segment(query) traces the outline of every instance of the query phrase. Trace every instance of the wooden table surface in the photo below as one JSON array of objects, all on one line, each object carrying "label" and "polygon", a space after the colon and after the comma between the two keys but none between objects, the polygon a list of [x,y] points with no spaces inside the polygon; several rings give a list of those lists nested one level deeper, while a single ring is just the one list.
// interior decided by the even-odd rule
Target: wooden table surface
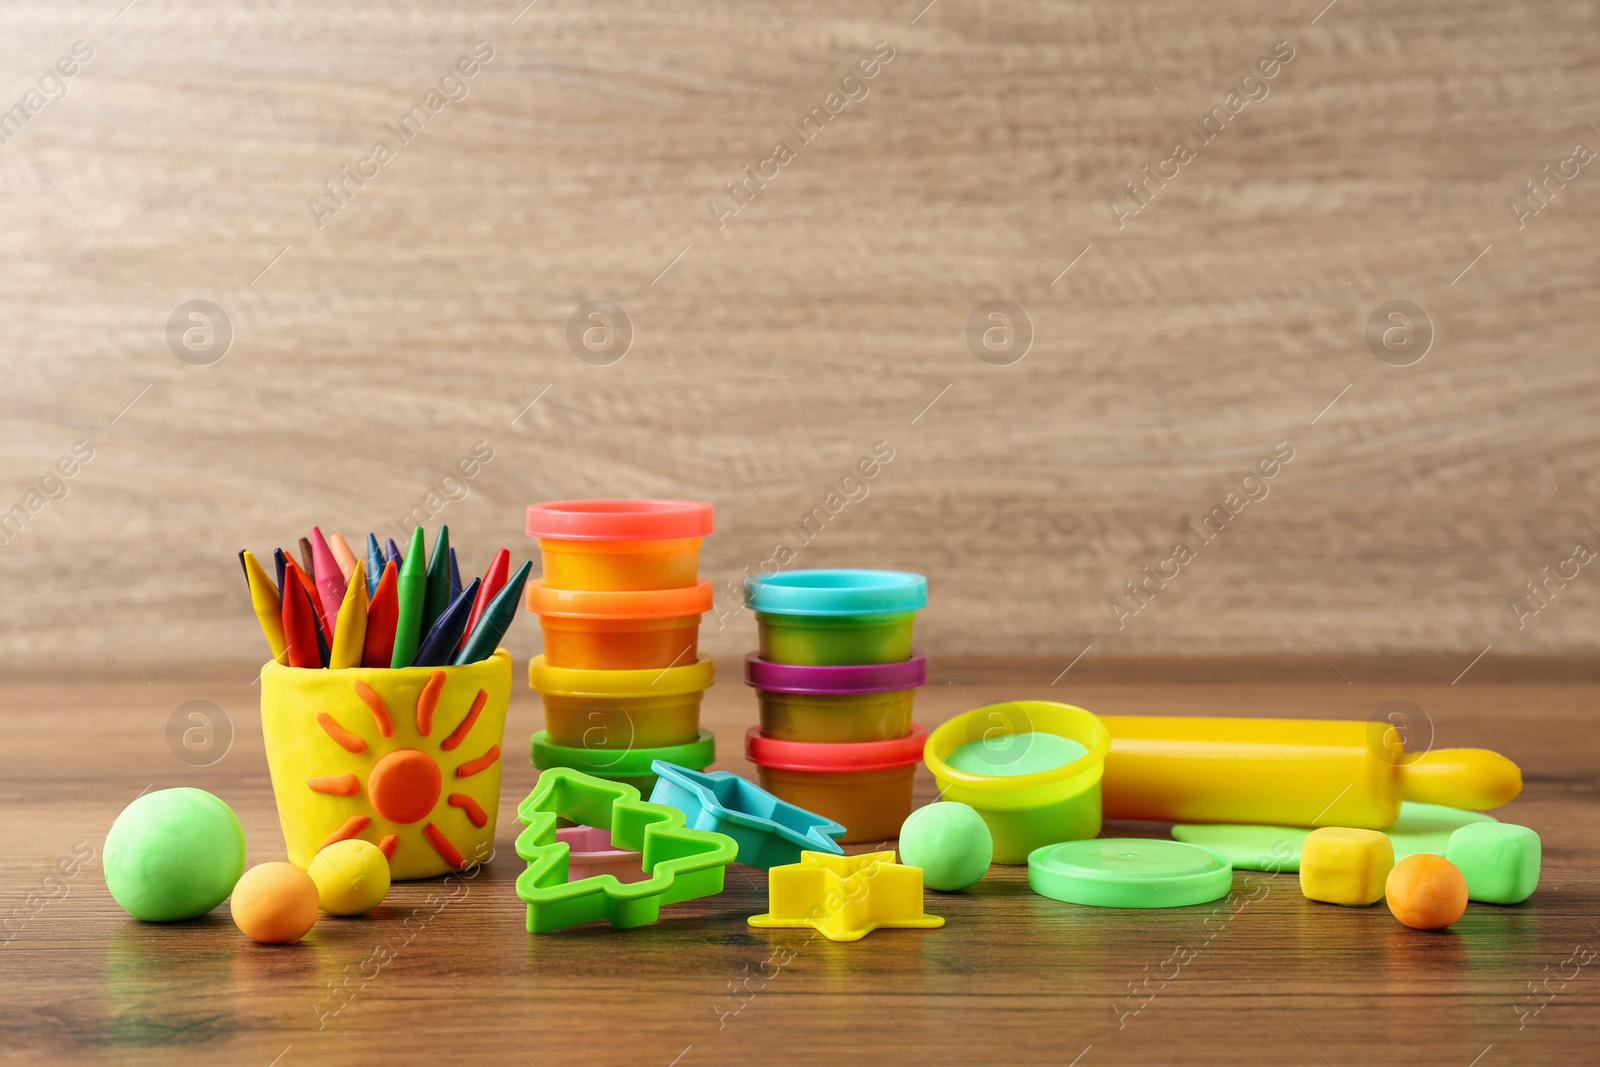
[{"label": "wooden table surface", "polygon": [[[1083,909],[1032,895],[1022,869],[997,867],[969,894],[927,894],[927,909],[948,919],[938,931],[880,931],[853,945],[746,926],[746,916],[765,910],[765,874],[736,865],[721,896],[671,907],[658,925],[624,932],[601,926],[530,937],[513,891],[515,806],[535,777],[520,753],[540,714],[526,689],[513,695],[496,859],[470,883],[404,883],[366,919],[324,919],[298,947],[262,947],[243,939],[222,909],[197,922],[149,926],[126,917],[108,897],[98,861],[107,827],[141,790],[191,784],[213,790],[233,806],[247,831],[250,863],[283,858],[255,709],[252,669],[234,670],[157,671],[148,688],[111,675],[11,677],[4,688],[0,842],[8,858],[0,904],[8,939],[0,953],[7,1009],[0,1061],[129,1064],[479,1063],[690,1065],[719,1063],[1038,1064],[1440,1064],[1455,1067],[1592,1062],[1600,1025],[1596,762],[1595,683],[1441,685],[1097,681],[1049,686],[1050,670],[1018,667],[983,684],[929,685],[918,704],[928,726],[981,702],[1033,696],[1070,700],[1100,711],[1364,718],[1386,700],[1409,699],[1427,712],[1439,744],[1494,747],[1523,766],[1525,794],[1498,814],[1544,836],[1544,875],[1534,899],[1515,908],[1474,905],[1451,931],[1424,935],[1398,926],[1383,907],[1350,911],[1304,901],[1293,876],[1236,875],[1233,903],[1151,912]],[[723,745],[718,766],[748,772],[736,740],[756,715],[752,696],[726,670],[704,713]],[[212,701],[219,726],[213,747],[189,765],[168,746],[168,723],[188,700]],[[919,802],[933,798],[933,782],[919,769]],[[1161,833],[1162,826],[1111,827],[1111,832]]]}]

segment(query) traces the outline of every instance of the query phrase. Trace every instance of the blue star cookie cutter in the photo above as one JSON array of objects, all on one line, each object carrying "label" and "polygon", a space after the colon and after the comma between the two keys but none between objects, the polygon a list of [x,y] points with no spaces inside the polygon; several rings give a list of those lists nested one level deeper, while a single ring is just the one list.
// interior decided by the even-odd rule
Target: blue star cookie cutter
[{"label": "blue star cookie cutter", "polygon": [[[657,921],[660,907],[722,892],[726,866],[734,861],[739,846],[726,835],[685,827],[685,815],[675,808],[641,800],[637,789],[627,784],[606,781],[568,768],[544,769],[532,793],[518,806],[518,817],[526,826],[516,840],[516,853],[529,864],[516,880],[516,894],[527,905],[526,926],[530,933],[544,933],[604,918],[617,928],[630,928]],[[624,884],[608,873],[568,882],[569,845],[556,839],[557,817],[609,831],[615,848],[641,852],[641,864],[648,878]]]},{"label": "blue star cookie cutter", "polygon": [[650,768],[659,777],[650,798],[653,803],[668,805],[683,812],[690,827],[698,830],[719,832],[732,838],[738,845],[737,862],[764,869],[795,863],[806,850],[842,856],[842,848],[834,838],[845,833],[845,826],[777,798],[750,781],[729,771],[703,772],[656,759]]}]

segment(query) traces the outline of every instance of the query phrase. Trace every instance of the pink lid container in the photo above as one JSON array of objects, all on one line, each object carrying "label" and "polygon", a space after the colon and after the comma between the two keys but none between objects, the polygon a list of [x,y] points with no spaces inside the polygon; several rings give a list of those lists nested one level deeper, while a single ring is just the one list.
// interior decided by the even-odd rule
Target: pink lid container
[{"label": "pink lid container", "polygon": [[608,541],[701,538],[713,533],[713,509],[710,503],[688,500],[611,498],[545,502],[528,507],[526,530],[528,535],[544,539]]}]

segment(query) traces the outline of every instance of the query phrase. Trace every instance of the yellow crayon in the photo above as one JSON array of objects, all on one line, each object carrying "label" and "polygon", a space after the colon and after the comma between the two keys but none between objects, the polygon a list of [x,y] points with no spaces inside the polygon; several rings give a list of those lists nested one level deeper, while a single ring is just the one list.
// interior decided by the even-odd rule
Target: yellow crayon
[{"label": "yellow crayon", "polygon": [[278,588],[249,550],[239,553],[248,583],[253,608],[275,662],[287,665],[286,646]]},{"label": "yellow crayon", "polygon": [[367,622],[368,599],[364,561],[356,560],[338,613],[329,661],[329,669],[356,667],[361,665]]}]

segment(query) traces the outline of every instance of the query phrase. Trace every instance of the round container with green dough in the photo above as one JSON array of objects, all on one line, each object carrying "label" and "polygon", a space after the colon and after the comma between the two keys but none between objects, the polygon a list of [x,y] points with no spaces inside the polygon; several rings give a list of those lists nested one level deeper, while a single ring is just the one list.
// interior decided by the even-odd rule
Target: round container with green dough
[{"label": "round container with green dough", "polygon": [[1069,705],[1042,701],[1016,701],[985,706],[957,716],[930,733],[923,760],[935,776],[944,799],[968,804],[981,815],[994,836],[994,862],[1013,865],[1027,863],[1029,854],[1044,845],[1095,837],[1101,826],[1101,779],[1110,738],[1102,722],[1089,711]]}]

